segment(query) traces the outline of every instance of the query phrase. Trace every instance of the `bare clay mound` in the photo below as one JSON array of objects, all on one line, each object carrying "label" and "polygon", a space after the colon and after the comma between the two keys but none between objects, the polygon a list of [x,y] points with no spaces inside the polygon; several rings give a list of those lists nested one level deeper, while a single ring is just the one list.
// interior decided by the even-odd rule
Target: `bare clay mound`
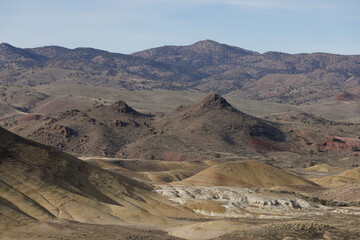
[{"label": "bare clay mound", "polygon": [[68,221],[74,221],[87,223],[124,225],[130,224],[160,226],[174,224],[166,217],[183,216],[194,216],[191,212],[180,207],[173,207],[168,205],[166,200],[151,192],[152,187],[126,177],[109,172],[52,148],[20,137],[0,128],[0,210],[0,229],[7,229],[37,222]]},{"label": "bare clay mound", "polygon": [[338,187],[343,186],[347,184],[358,183],[360,183],[360,167],[356,167],[358,168],[351,169],[340,173],[339,174],[322,177],[312,178],[308,178],[312,181],[315,182],[320,185],[326,187]]},{"label": "bare clay mound", "polygon": [[264,163],[252,161],[246,161],[242,162],[231,162],[220,164],[210,167],[191,177],[177,183],[182,185],[201,186],[242,186],[253,187],[268,188],[280,186],[295,186],[299,185],[312,186],[317,186],[316,184],[306,179],[288,171],[271,166]]}]

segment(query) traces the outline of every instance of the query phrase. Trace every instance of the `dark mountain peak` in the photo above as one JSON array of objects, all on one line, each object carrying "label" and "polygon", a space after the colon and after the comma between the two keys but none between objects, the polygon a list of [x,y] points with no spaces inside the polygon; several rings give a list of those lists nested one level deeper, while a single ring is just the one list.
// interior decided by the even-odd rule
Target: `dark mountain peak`
[{"label": "dark mountain peak", "polygon": [[16,53],[17,54],[21,52],[24,52],[24,50],[19,48],[17,48],[7,43],[1,43],[0,46],[0,51],[5,53],[12,54]]},{"label": "dark mountain peak", "polygon": [[45,60],[45,58],[35,53],[33,53],[25,49],[15,47],[7,43],[1,43],[0,46],[0,57],[3,61],[12,62],[22,63],[24,65],[28,66],[32,66],[37,64]]},{"label": "dark mountain peak", "polygon": [[189,117],[194,117],[196,118],[202,116],[208,116],[208,114],[212,115],[215,114],[219,116],[223,115],[221,114],[227,115],[227,113],[235,113],[244,116],[246,115],[232,106],[231,104],[227,102],[227,100],[222,97],[217,93],[212,93],[205,98],[200,102],[197,103],[193,105],[185,106],[179,106],[174,112],[177,119],[179,115],[183,115]]},{"label": "dark mountain peak", "polygon": [[69,49],[64,47],[52,45],[53,46],[45,46],[36,48],[28,49],[27,50],[33,53],[49,58],[53,58],[60,57],[72,51],[72,50]]},{"label": "dark mountain peak", "polygon": [[199,46],[205,47],[209,47],[220,46],[224,44],[221,44],[215,41],[207,39],[208,40],[202,40],[195,43],[189,46],[196,46],[201,47]]},{"label": "dark mountain peak", "polygon": [[7,49],[11,48],[15,48],[15,47],[7,43],[1,43],[0,46],[0,48],[4,49],[2,48],[9,48]]},{"label": "dark mountain peak", "polygon": [[203,101],[198,104],[196,108],[197,110],[204,109],[217,109],[226,110],[237,111],[234,107],[230,106],[232,105],[225,100],[227,99],[225,99],[218,94],[217,93],[213,93],[213,94],[208,95]]},{"label": "dark mountain peak", "polygon": [[133,54],[133,56],[137,56],[159,62],[166,64],[180,65],[193,71],[202,68],[200,78],[204,77],[213,71],[214,65],[216,69],[220,65],[231,63],[239,60],[239,58],[250,55],[260,55],[257,53],[240,48],[223,44],[210,40],[203,40],[190,45],[184,46],[166,46],[142,51]]},{"label": "dark mountain peak", "polygon": [[120,100],[111,105],[111,108],[115,110],[120,113],[138,114],[141,114],[139,113],[129,106],[123,101]]},{"label": "dark mountain peak", "polygon": [[210,102],[225,101],[225,102],[227,101],[223,98],[217,93],[213,93],[209,95],[202,101],[205,102]]},{"label": "dark mountain peak", "polygon": [[200,41],[188,46],[191,49],[196,52],[204,54],[214,54],[219,55],[217,54],[230,56],[234,54],[239,55],[244,55],[255,54],[255,52],[244,49],[237,47],[219,43],[215,41],[211,40],[202,40],[204,41]]}]

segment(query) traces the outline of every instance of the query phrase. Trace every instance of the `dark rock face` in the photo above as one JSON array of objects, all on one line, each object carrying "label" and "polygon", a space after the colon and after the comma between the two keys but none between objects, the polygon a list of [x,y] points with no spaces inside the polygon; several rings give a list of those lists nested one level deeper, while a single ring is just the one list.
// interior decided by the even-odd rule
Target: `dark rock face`
[{"label": "dark rock face", "polygon": [[199,105],[199,108],[214,108],[230,110],[234,110],[236,108],[234,108],[222,97],[218,94],[217,93],[213,93],[205,98]]},{"label": "dark rock face", "polygon": [[117,102],[113,104],[112,103],[112,108],[118,112],[125,113],[139,113],[137,112],[126,104],[124,101],[119,101]]},{"label": "dark rock face", "polygon": [[276,141],[284,141],[285,139],[285,135],[278,129],[267,124],[262,124],[264,125],[255,125],[250,127],[250,133],[249,131],[250,136],[255,137],[265,138],[270,139]]}]

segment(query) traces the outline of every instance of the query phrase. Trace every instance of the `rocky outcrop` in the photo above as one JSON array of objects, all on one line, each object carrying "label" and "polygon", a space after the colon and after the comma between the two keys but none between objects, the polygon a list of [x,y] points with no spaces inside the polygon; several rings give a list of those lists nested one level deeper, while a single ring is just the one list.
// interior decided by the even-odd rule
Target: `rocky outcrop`
[{"label": "rocky outcrop", "polygon": [[[316,214],[316,209],[324,209],[325,207],[314,204],[295,196],[283,196],[279,194],[273,194],[256,189],[236,187],[227,187],[219,186],[215,187],[185,186],[177,186],[159,185],[156,190],[158,193],[169,197],[169,199],[179,204],[187,205],[191,202],[198,201],[198,204],[192,210],[203,215],[229,217],[238,217],[246,215],[261,214],[275,214],[282,215],[286,214],[291,210],[293,215],[300,214]],[[219,203],[223,207],[223,211],[221,211],[217,208],[213,208],[214,211],[210,211],[212,208],[206,208],[206,201],[214,201]]]}]

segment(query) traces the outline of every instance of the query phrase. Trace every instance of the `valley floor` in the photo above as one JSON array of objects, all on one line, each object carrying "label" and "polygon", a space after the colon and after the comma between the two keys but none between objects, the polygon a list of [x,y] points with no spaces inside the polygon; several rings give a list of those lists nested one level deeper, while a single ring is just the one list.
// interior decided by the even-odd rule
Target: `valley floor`
[{"label": "valley floor", "polygon": [[[210,179],[205,179],[215,175],[205,175],[215,170],[224,172],[228,167],[241,173],[242,167],[246,167],[246,171],[255,166],[259,172],[263,167],[268,172],[277,170],[262,163],[250,162],[244,160],[222,163],[208,161],[182,162],[172,162],[141,160],[128,160],[94,157],[82,159],[117,173],[126,174],[134,178],[155,185],[154,192],[170,200],[174,206],[181,206],[194,212],[195,215],[167,217],[167,222],[139,224],[123,222],[123,224],[109,225],[80,223],[75,221],[59,220],[48,222],[44,221],[6,229],[0,233],[0,239],[35,239],[39,240],[52,239],[70,240],[81,239],[196,239],[200,240],[211,239],[229,240],[234,239],[360,239],[360,208],[358,202],[346,202],[333,200],[323,200],[313,197],[331,188],[311,186],[306,187],[293,185],[268,187],[244,186],[230,186],[228,178],[225,182],[228,186],[219,186]],[[345,171],[324,164],[306,169],[302,169],[302,174],[309,176],[313,179],[334,176]],[[249,182],[261,184],[258,179],[248,179]],[[203,186],[205,181],[209,182],[212,186]],[[181,169],[184,176],[178,175]],[[228,177],[237,178],[228,173]],[[266,171],[262,177],[266,179]],[[225,179],[218,179],[219,183]],[[133,171],[135,167],[139,171]],[[282,174],[278,173],[275,178]]]}]

